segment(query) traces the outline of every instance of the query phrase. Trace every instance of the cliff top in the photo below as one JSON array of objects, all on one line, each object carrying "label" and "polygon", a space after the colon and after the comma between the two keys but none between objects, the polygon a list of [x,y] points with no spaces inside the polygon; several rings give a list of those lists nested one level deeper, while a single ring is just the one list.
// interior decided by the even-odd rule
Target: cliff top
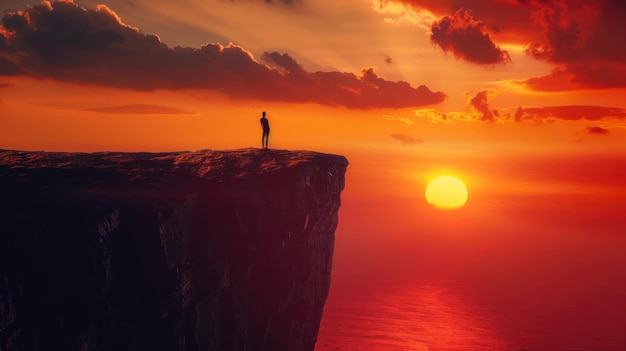
[{"label": "cliff top", "polygon": [[273,150],[249,149],[231,150],[207,150],[152,153],[146,152],[106,152],[84,153],[0,150],[0,187],[38,184],[42,187],[55,186],[80,186],[88,188],[123,184],[132,185],[167,184],[168,182],[199,181],[221,182],[226,180],[246,178],[251,175],[269,173],[297,167],[301,165],[317,162],[347,166],[349,161],[343,156],[307,151]]}]

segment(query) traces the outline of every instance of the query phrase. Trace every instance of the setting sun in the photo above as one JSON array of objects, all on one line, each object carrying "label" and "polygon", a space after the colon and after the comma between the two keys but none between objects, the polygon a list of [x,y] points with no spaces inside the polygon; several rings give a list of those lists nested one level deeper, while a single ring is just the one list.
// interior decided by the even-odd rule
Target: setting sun
[{"label": "setting sun", "polygon": [[466,203],[468,196],[468,192],[466,186],[460,179],[450,176],[439,176],[430,181],[425,191],[425,196],[428,203],[439,209],[455,209],[461,207]]}]

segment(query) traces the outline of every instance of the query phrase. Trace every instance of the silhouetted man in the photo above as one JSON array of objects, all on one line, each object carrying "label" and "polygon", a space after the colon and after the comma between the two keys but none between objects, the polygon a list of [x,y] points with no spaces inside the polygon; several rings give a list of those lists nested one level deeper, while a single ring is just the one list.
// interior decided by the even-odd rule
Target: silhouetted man
[{"label": "silhouetted man", "polygon": [[269,148],[268,147],[268,142],[270,130],[269,122],[267,118],[266,117],[266,112],[262,112],[262,117],[260,120],[263,132],[262,137],[262,147],[265,149]]}]

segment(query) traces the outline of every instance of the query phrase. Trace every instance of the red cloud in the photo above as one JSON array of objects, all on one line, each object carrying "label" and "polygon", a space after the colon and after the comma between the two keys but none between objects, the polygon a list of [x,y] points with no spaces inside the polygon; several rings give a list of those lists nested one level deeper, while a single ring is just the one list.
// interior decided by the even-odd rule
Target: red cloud
[{"label": "red cloud", "polygon": [[588,133],[593,134],[600,134],[600,135],[609,133],[609,130],[601,127],[595,126],[590,126],[592,127],[588,127],[584,130]]},{"label": "red cloud", "polygon": [[193,114],[193,112],[187,110],[170,107],[166,106],[145,104],[131,104],[127,105],[102,107],[86,109],[86,111],[90,111],[103,113],[118,114],[141,114],[139,115],[148,114],[173,115],[178,115]]},{"label": "red cloud", "polygon": [[[491,93],[487,90],[478,92],[475,96],[469,98],[467,102],[471,109],[479,113],[461,114],[452,114],[451,120],[455,120],[481,122],[490,122],[506,120],[512,120],[516,122],[521,122],[531,120],[539,122],[557,119],[573,121],[583,120],[594,121],[622,119],[626,119],[626,109],[600,106],[573,105],[557,106],[529,107],[505,108],[503,115],[497,110],[491,108],[488,99]],[[587,128],[587,132],[594,133],[602,133],[600,130],[595,128],[591,129]],[[445,115],[440,115],[435,119],[446,121],[449,117]]]},{"label": "red cloud", "polygon": [[264,53],[262,58],[267,62],[272,63],[280,69],[284,70],[287,73],[295,74],[300,75],[305,73],[304,69],[288,54],[281,54],[277,52],[268,53]]},{"label": "red cloud", "polygon": [[415,138],[410,135],[406,134],[391,134],[391,137],[396,140],[400,141],[403,145],[413,145],[424,142],[422,141],[424,140]]},{"label": "red cloud", "polygon": [[[269,4],[271,4],[275,2],[279,2],[290,5],[295,3],[296,2],[302,2],[305,0],[261,0]],[[242,1],[240,0],[230,0],[234,2],[237,1]],[[251,0],[247,0],[249,1]]]},{"label": "red cloud", "polygon": [[360,76],[351,73],[335,72],[306,72],[289,54],[267,53],[262,58],[273,63],[274,68],[256,61],[250,52],[236,45],[207,44],[199,48],[179,47],[169,48],[157,36],[143,34],[138,29],[125,25],[117,15],[103,5],[87,10],[69,2],[57,1],[51,4],[47,2],[28,8],[22,12],[5,14],[0,29],[0,75],[22,75],[137,90],[172,89],[209,89],[218,91],[232,98],[260,99],[269,101],[308,102],[352,108],[399,107],[414,107],[439,103],[445,99],[445,94],[431,91],[425,85],[414,88],[405,82],[391,82],[380,77],[370,68],[363,71]]},{"label": "red cloud", "polygon": [[12,76],[19,75],[23,73],[20,67],[12,61],[1,56],[0,57],[0,76]]},{"label": "red cloud", "polygon": [[533,42],[529,47],[528,52],[536,58],[549,61],[561,65],[562,71],[572,76],[570,82],[588,88],[626,87],[626,41],[614,39],[626,31],[626,3],[622,1],[606,0],[591,2],[572,1],[568,2],[562,1],[545,2],[534,13],[534,21],[544,29],[545,39]]},{"label": "red cloud", "polygon": [[480,113],[479,121],[487,121],[492,122],[499,118],[500,116],[499,112],[490,108],[488,101],[489,91],[484,90],[479,92],[473,97],[468,100],[468,104],[475,110]]},{"label": "red cloud", "polygon": [[511,62],[509,54],[494,44],[489,35],[485,31],[485,26],[482,22],[474,20],[472,16],[471,11],[461,8],[451,16],[445,16],[432,24],[431,41],[437,44],[445,51],[451,51],[457,57],[473,63],[482,64],[498,64]]},{"label": "red cloud", "polygon": [[596,89],[619,87],[626,87],[626,41],[619,38],[626,32],[626,1],[614,0],[487,0],[386,0],[408,4],[417,8],[426,9],[438,15],[452,13],[462,7],[471,11],[474,18],[478,18],[484,25],[480,32],[489,29],[490,34],[500,42],[508,42],[527,45],[527,53],[536,59],[548,61],[558,66],[554,74],[545,77],[535,78],[528,84],[531,89],[555,91],[589,88]]},{"label": "red cloud", "polygon": [[443,101],[446,96],[442,93],[435,93],[422,85],[416,88],[411,87],[407,82],[394,82],[388,81],[378,76],[373,68],[362,69],[360,77],[350,73],[332,72],[317,72],[313,73],[307,72],[289,55],[275,52],[263,54],[263,59],[277,67],[280,71],[284,72],[280,84],[285,84],[282,88],[283,96],[287,97],[288,101],[294,101],[317,102],[332,106],[343,105],[349,107],[396,107],[429,105]]},{"label": "red cloud", "polygon": [[532,4],[541,1],[531,0],[525,0],[521,1],[515,0],[386,0],[384,1],[397,2],[407,4],[418,9],[424,9],[429,11],[437,16],[442,16],[452,14],[462,8],[466,9],[471,11],[474,18],[480,19],[491,34],[500,41],[509,42],[526,43],[532,40],[539,31],[529,25],[529,19],[531,16]]},{"label": "red cloud", "polygon": [[516,122],[520,122],[522,120],[523,116],[523,110],[521,106],[519,107],[518,107],[514,115],[514,119]]},{"label": "red cloud", "polygon": [[580,89],[580,85],[574,82],[574,76],[560,69],[555,69],[552,73],[546,76],[538,77],[533,77],[520,83],[533,90],[540,91],[564,91]]},{"label": "red cloud", "polygon": [[537,119],[556,118],[566,120],[587,120],[594,121],[610,119],[626,119],[626,110],[619,108],[596,106],[583,106],[572,105],[568,106],[529,107],[519,107],[514,118],[517,120]]}]

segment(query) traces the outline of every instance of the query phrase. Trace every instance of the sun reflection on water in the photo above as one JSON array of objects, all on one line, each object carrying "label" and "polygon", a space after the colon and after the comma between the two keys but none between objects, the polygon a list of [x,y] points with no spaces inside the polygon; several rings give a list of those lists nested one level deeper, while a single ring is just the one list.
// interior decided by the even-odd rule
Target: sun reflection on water
[{"label": "sun reflection on water", "polygon": [[345,350],[377,351],[388,350],[426,351],[506,350],[507,346],[502,337],[497,334],[493,319],[485,312],[465,304],[450,288],[436,285],[409,284],[402,285],[380,285],[373,291],[365,291],[355,287],[343,286],[333,290],[334,295],[326,309],[316,351]]}]

